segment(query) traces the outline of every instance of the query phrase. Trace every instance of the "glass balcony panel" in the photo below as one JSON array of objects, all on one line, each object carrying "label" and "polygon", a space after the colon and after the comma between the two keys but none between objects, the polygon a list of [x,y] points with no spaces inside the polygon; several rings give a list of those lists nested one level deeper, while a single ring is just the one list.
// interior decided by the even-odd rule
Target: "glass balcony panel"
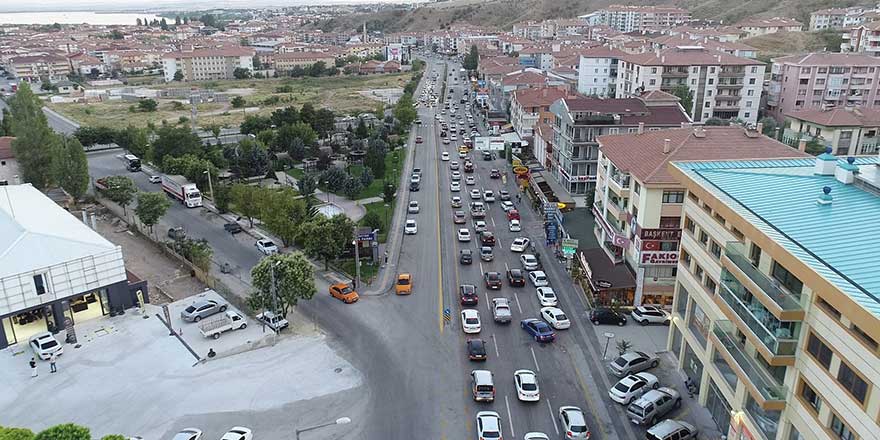
[{"label": "glass balcony panel", "polygon": [[787,394],[787,388],[775,380],[760,364],[757,360],[747,354],[745,347],[737,338],[735,325],[731,321],[719,320],[714,323],[713,333],[720,343],[744,374],[745,378],[752,384],[766,401],[785,401]]},{"label": "glass balcony panel", "polygon": [[782,356],[794,356],[798,343],[798,339],[791,337],[799,334],[800,322],[782,321],[778,320],[758,302],[753,297],[751,301],[745,300],[752,295],[727,270],[722,269],[721,286],[718,292],[719,296],[744,323],[747,328],[756,336],[772,354]]},{"label": "glass balcony panel", "polygon": [[744,244],[739,242],[728,242],[725,247],[725,254],[730,260],[735,265],[771,299],[784,311],[803,311],[799,296],[792,294],[783,288],[776,282],[752,265],[747,255],[746,249]]}]

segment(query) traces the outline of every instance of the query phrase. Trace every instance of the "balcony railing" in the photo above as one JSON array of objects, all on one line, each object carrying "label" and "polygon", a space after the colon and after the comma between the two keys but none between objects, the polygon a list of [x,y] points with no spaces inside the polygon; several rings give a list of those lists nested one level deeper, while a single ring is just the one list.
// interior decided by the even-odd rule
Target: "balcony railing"
[{"label": "balcony railing", "polygon": [[737,78],[744,77],[745,75],[745,71],[743,70],[726,70],[722,69],[719,73],[719,77],[732,77]]},{"label": "balcony railing", "polygon": [[792,330],[782,327],[776,328],[772,331],[765,326],[761,319],[766,319],[770,323],[779,321],[763,307],[755,304],[747,305],[742,299],[746,294],[746,290],[727,270],[722,269],[721,285],[718,291],[718,296],[756,337],[773,356],[793,356],[797,348],[798,340],[791,337],[798,334],[797,328]]},{"label": "balcony railing", "polygon": [[719,320],[714,322],[713,335],[734,362],[735,366],[739,368],[746,383],[752,386],[765,402],[785,402],[787,395],[787,388],[783,385],[778,383],[768,371],[763,367],[758,360],[748,355],[744,347],[737,338],[735,325],[729,321]]},{"label": "balcony railing", "polygon": [[624,188],[629,188],[630,182],[630,175],[617,172],[609,175],[610,179],[617,183],[619,187]]},{"label": "balcony railing", "polygon": [[799,297],[785,290],[769,277],[752,265],[746,254],[744,243],[734,241],[726,243],[725,250],[725,256],[754,283],[761,289],[762,293],[768,297],[783,311],[805,311],[801,305]]}]

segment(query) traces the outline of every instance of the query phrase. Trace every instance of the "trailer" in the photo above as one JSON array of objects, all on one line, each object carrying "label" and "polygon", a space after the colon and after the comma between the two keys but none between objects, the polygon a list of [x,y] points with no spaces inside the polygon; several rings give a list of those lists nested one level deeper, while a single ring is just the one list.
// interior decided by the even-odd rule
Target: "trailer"
[{"label": "trailer", "polygon": [[194,183],[190,183],[185,177],[178,175],[162,175],[162,188],[164,192],[189,208],[202,207],[202,199],[201,194],[197,187]]},{"label": "trailer", "polygon": [[199,323],[199,332],[206,338],[211,337],[218,340],[222,332],[233,330],[243,329],[247,327],[247,323],[245,319],[242,315],[234,311],[228,310],[216,318]]}]

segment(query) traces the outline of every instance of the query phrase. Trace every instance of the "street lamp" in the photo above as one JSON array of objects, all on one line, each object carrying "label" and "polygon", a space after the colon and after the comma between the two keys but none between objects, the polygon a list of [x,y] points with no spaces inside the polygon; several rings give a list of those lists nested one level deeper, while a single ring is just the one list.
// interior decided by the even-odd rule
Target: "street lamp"
[{"label": "street lamp", "polygon": [[326,202],[328,205],[330,202],[330,197],[328,185],[329,185],[329,181],[327,180],[324,181],[324,187],[325,185],[327,199]]},{"label": "street lamp", "polygon": [[333,421],[310,427],[295,430],[295,439],[298,440],[300,439],[300,433],[309,431],[329,426],[338,425],[342,425],[346,424],[351,423],[352,420],[348,417],[342,417]]},{"label": "street lamp", "polygon": [[609,332],[605,332],[604,335],[606,338],[606,343],[603,352],[603,360],[607,359],[606,358],[607,351],[610,340],[614,338],[616,334]]}]

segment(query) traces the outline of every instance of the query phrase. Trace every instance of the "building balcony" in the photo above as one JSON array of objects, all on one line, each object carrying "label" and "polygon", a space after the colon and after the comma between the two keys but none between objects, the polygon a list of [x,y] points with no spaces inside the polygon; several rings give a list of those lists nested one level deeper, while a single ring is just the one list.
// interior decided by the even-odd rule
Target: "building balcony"
[{"label": "building balcony", "polygon": [[743,98],[739,95],[725,95],[719,94],[714,97],[716,101],[739,101]]},{"label": "building balcony", "polygon": [[621,221],[625,221],[627,216],[625,207],[621,206],[618,202],[617,204],[611,196],[607,200],[607,206],[608,210],[607,212],[617,220]]},{"label": "building balcony", "polygon": [[[619,120],[613,115],[592,115],[580,117],[574,120],[574,125],[613,125]],[[582,140],[583,142],[587,140]]]},{"label": "building balcony", "polygon": [[719,320],[714,323],[711,339],[721,355],[727,361],[729,365],[738,370],[739,379],[746,385],[755,401],[764,409],[775,410],[783,410],[786,404],[787,388],[783,385],[778,383],[759,361],[752,356],[748,355],[744,345],[737,339],[736,327],[731,321]]},{"label": "building balcony", "polygon": [[753,266],[746,254],[745,244],[735,241],[726,243],[722,264],[735,278],[761,301],[769,311],[781,321],[801,321],[805,319],[806,313],[800,302],[800,298],[784,289],[774,280]]},{"label": "building balcony", "polygon": [[716,84],[716,88],[722,89],[723,88],[742,88],[744,84],[741,82],[736,82],[732,81],[724,82],[720,81]]},{"label": "building balcony", "polygon": [[742,78],[746,75],[744,70],[736,70],[726,71],[723,69],[718,73],[719,78]]},{"label": "building balcony", "polygon": [[688,71],[684,70],[685,71],[679,70],[664,70],[662,73],[662,77],[680,78],[684,78],[688,77],[689,73]]},{"label": "building balcony", "polygon": [[800,321],[779,321],[764,307],[754,299],[748,300],[750,293],[725,269],[723,269],[718,294],[714,298],[720,309],[751,340],[753,345],[761,352],[771,365],[794,365],[794,357],[798,344],[797,336],[800,330]]},{"label": "building balcony", "polygon": [[608,183],[611,190],[617,194],[621,196],[629,196],[630,178],[629,174],[625,174],[619,173],[614,173],[608,176]]}]

